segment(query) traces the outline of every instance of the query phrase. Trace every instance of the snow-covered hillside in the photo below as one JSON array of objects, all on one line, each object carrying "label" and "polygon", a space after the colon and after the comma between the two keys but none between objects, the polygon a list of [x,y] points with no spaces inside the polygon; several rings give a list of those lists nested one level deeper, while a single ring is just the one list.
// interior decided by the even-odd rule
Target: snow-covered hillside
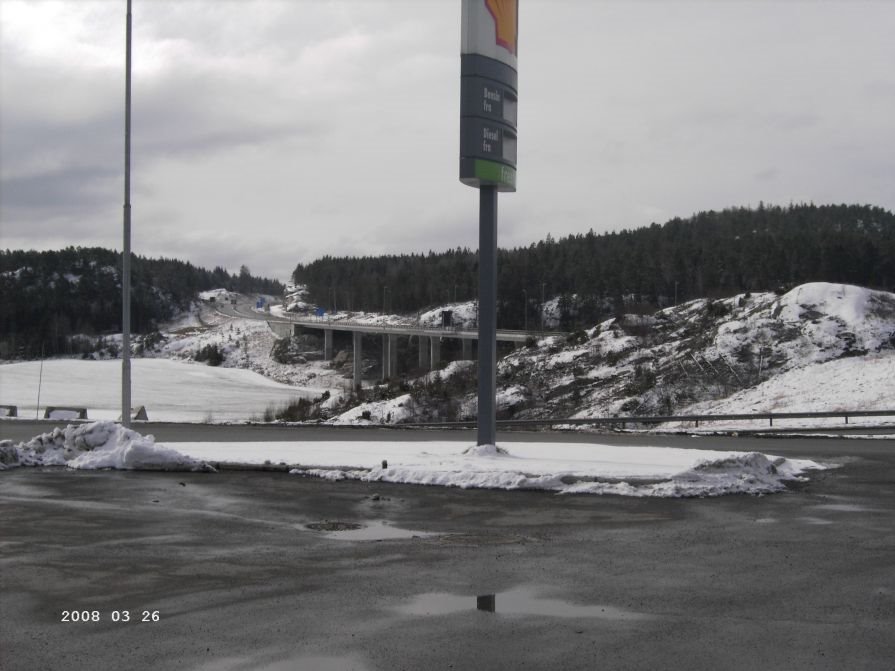
[{"label": "snow-covered hillside", "polygon": [[[530,391],[529,401],[517,409],[526,416],[587,416],[671,414],[700,402],[702,411],[720,411],[719,400],[761,384],[785,372],[845,357],[851,360],[840,365],[839,372],[856,378],[863,369],[877,367],[895,355],[895,295],[841,284],[813,283],[796,288],[781,296],[769,293],[740,295],[719,301],[696,300],[649,315],[631,315],[607,321],[563,343],[554,338],[509,355],[499,364],[499,375],[506,387],[522,384]],[[854,390],[847,396],[834,393],[825,403],[855,407],[887,405],[886,395],[874,387]],[[874,377],[876,386],[884,381]]]},{"label": "snow-covered hillside", "polygon": [[281,363],[271,355],[278,338],[270,329],[265,321],[227,317],[217,312],[214,305],[197,305],[192,315],[193,325],[184,327],[177,324],[162,331],[159,337],[141,350],[141,356],[148,358],[166,358],[185,361],[205,360],[201,352],[208,353],[211,347],[220,354],[220,365],[225,368],[240,368],[252,371],[284,384],[324,389],[345,388],[347,384],[341,372],[332,370],[330,366],[319,358],[298,359],[299,364]]},{"label": "snow-covered hillside", "polygon": [[[789,412],[846,409],[889,409],[895,394],[895,295],[842,284],[810,283],[782,295],[772,293],[744,294],[721,300],[696,300],[646,315],[626,315],[566,337],[546,337],[533,346],[511,352],[498,363],[498,412],[520,418],[559,417],[592,417],[704,413]],[[474,418],[476,402],[472,386],[456,404],[458,418]],[[368,403],[365,408],[374,422],[390,415],[393,422],[401,414]],[[344,419],[359,421],[354,413]]]}]

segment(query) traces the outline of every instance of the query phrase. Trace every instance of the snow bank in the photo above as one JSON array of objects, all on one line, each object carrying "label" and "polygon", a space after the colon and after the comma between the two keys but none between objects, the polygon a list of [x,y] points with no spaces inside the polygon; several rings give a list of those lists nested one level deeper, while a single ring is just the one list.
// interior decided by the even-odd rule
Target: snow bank
[{"label": "snow bank", "polygon": [[565,494],[607,494],[666,497],[717,496],[736,493],[765,494],[784,490],[786,481],[801,480],[807,471],[832,467],[807,460],[792,460],[757,453],[654,447],[616,446],[585,443],[504,443],[500,446],[471,446],[458,441],[339,441],[263,443],[173,443],[173,447],[192,458],[215,462],[291,464],[293,474],[336,480],[351,479],[364,481],[476,488],[542,490]]},{"label": "snow bank", "polygon": [[624,482],[581,482],[570,486],[562,493],[573,494],[616,494],[641,497],[696,497],[744,494],[760,495],[786,490],[785,481],[804,481],[800,474],[810,468],[823,468],[816,463],[769,457],[761,453],[751,452],[747,453],[734,453],[722,458],[704,460],[663,482],[640,484]]},{"label": "snow bank", "polygon": [[190,471],[211,470],[209,466],[197,460],[187,457],[173,449],[156,444],[153,436],[144,436],[110,421],[102,421],[79,425],[72,425],[39,435],[26,442],[16,445],[9,441],[3,441],[0,445],[0,469],[18,466],[65,466],[76,469],[93,470],[97,469]]},{"label": "snow bank", "polygon": [[[433,458],[427,463],[406,464],[389,459],[385,468],[380,465],[368,469],[326,468],[292,469],[290,473],[334,480],[352,479],[369,482],[383,482],[468,488],[544,490],[564,494],[609,494],[639,497],[710,497],[734,494],[764,495],[785,490],[787,481],[804,481],[803,472],[813,469],[828,468],[809,460],[793,460],[756,453],[723,453],[715,458],[701,459],[692,455],[698,450],[684,450],[693,464],[670,475],[661,468],[653,471],[636,468],[638,475],[618,478],[612,474],[620,464],[602,463],[599,457],[590,463],[565,464],[553,469],[537,459],[514,456],[514,451],[489,445],[468,448],[450,458]],[[601,446],[588,446],[595,448],[598,457]]]},{"label": "snow bank", "polygon": [[463,454],[484,457],[493,457],[508,456],[508,453],[506,449],[490,444],[478,445],[470,447],[464,450]]}]

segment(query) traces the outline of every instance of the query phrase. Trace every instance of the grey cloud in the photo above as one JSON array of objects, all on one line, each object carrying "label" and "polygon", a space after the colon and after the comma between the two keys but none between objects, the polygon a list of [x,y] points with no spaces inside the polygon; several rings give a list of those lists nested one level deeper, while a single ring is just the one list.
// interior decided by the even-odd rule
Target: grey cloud
[{"label": "grey cloud", "polygon": [[[108,82],[74,76],[67,82],[44,76],[46,90],[96,86],[98,94],[108,98],[98,112],[66,118],[58,114],[27,115],[16,110],[14,101],[6,101],[3,106],[15,123],[5,123],[2,131],[4,176],[0,185],[3,196],[2,215],[5,231],[31,226],[36,233],[45,219],[63,216],[73,220],[84,221],[98,216],[109,204],[122,200],[124,134],[123,95],[110,96]],[[237,103],[227,104],[229,94],[227,82],[215,81],[193,83],[175,75],[169,79],[143,88],[136,86],[133,116],[133,161],[136,188],[140,169],[162,158],[200,156],[232,149],[237,146],[287,142],[298,139],[310,144],[325,139],[326,129],[322,123],[311,119],[288,122],[241,108]]]},{"label": "grey cloud", "polygon": [[[475,194],[456,183],[459,77],[459,3],[356,0],[349,2],[135,1],[136,37],[141,67],[134,82],[134,188],[140,253],[184,256],[198,263],[288,275],[295,263],[325,254],[409,252],[477,244]],[[893,3],[782,3],[769,12],[767,3],[599,3],[526,0],[521,10],[519,192],[501,198],[500,245],[511,246],[581,231],[619,229],[709,208],[812,197],[816,202],[860,200],[892,208],[893,47],[888,28],[895,16]],[[34,239],[51,240],[51,222],[65,221],[78,240],[120,220],[123,113],[123,67],[109,71],[44,63],[4,47],[1,62],[3,231],[33,229]],[[79,27],[88,43],[124,26],[116,17],[109,25],[86,21]]]},{"label": "grey cloud", "polygon": [[754,174],[755,180],[760,181],[766,182],[776,180],[778,176],[778,170],[775,168],[768,168],[759,171]]},{"label": "grey cloud", "polygon": [[105,196],[108,186],[120,179],[120,170],[115,170],[110,167],[86,166],[73,165],[31,176],[13,177],[3,181],[3,207],[11,213],[14,218],[23,212],[31,211],[40,216],[57,215],[74,210],[80,211],[93,209],[106,201]]}]

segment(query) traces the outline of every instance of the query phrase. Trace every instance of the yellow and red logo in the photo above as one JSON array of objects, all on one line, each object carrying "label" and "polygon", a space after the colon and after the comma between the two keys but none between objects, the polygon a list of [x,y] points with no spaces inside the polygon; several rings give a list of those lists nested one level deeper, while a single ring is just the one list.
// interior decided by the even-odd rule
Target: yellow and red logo
[{"label": "yellow and red logo", "polygon": [[517,51],[518,5],[518,0],[485,0],[485,4],[495,23],[495,43],[508,50],[511,54],[516,55]]}]

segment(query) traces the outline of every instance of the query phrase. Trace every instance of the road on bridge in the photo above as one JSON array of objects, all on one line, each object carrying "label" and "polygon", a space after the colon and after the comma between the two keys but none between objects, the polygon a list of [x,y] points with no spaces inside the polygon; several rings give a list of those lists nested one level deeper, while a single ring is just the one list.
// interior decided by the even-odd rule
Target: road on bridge
[{"label": "road on bridge", "polygon": [[[438,327],[427,327],[411,324],[374,324],[364,321],[358,321],[329,317],[303,316],[289,313],[277,314],[256,311],[248,304],[231,305],[224,303],[217,308],[220,313],[228,317],[260,320],[268,322],[296,325],[314,329],[327,329],[385,335],[423,336],[428,337],[445,337],[478,340],[478,331],[458,328]],[[530,338],[538,338],[546,336],[566,336],[565,332],[551,331],[532,331],[499,329],[496,336],[499,341],[518,343],[524,343]]]}]

